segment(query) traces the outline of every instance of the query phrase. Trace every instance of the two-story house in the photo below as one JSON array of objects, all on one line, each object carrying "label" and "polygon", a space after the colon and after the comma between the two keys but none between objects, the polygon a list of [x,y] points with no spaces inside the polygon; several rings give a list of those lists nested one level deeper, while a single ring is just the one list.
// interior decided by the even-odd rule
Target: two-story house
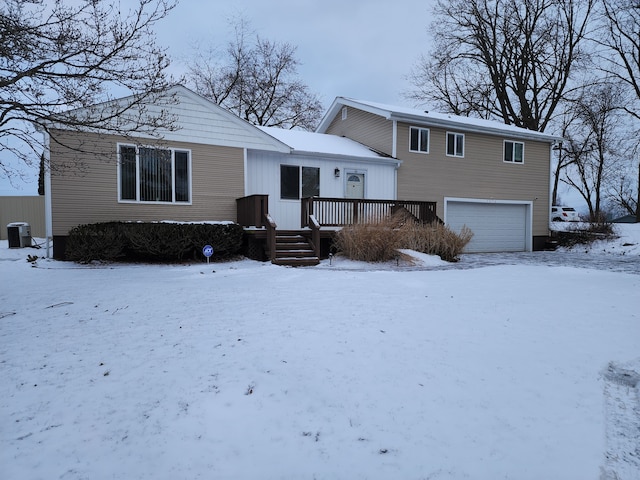
[{"label": "two-story house", "polygon": [[328,110],[317,131],[345,137],[354,140],[402,162],[397,174],[397,198],[408,200],[429,199],[437,202],[437,215],[454,230],[466,225],[474,232],[474,237],[467,248],[469,252],[522,251],[543,248],[549,233],[550,189],[550,167],[554,143],[562,140],[557,137],[491,121],[430,112],[338,97]]}]

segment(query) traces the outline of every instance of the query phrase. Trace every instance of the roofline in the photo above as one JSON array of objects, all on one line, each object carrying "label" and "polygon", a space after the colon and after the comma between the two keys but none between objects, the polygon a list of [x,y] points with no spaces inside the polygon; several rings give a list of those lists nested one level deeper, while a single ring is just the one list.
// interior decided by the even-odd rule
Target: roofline
[{"label": "roofline", "polygon": [[[365,156],[337,153],[329,153],[303,150],[299,150],[292,147],[288,147],[291,149],[289,153],[293,156],[308,156],[319,157],[323,159],[329,159],[344,160],[356,162],[363,162],[367,163],[376,162],[380,164],[387,164],[399,166],[403,161],[392,157],[377,155],[369,156]],[[259,148],[248,148],[246,150],[264,152],[264,150]]]},{"label": "roofline", "polygon": [[[291,147],[272,136],[261,130],[256,126],[250,123],[208,99],[202,96],[181,84],[175,84],[167,89],[164,94],[170,96],[179,91],[186,96],[190,97],[193,101],[225,117],[226,120],[237,125],[246,130],[256,134],[273,145],[275,150],[284,153],[290,153]],[[121,102],[130,101],[136,95],[129,95],[122,97],[112,99],[87,107],[80,108],[75,110],[79,111],[102,106],[106,106]],[[78,131],[77,129],[69,128],[52,122],[50,127],[58,130],[71,131]],[[133,132],[131,137],[150,138],[154,138],[144,132]],[[82,131],[82,127],[78,130]]]},{"label": "roofline", "polygon": [[315,131],[317,133],[325,133],[331,123],[343,106],[350,106],[376,114],[384,117],[389,120],[389,117],[384,110],[375,109],[368,105],[364,105],[359,102],[354,101],[345,97],[338,96],[334,100],[329,108],[323,117]]},{"label": "roofline", "polygon": [[353,107],[382,117],[388,120],[415,124],[425,126],[455,129],[459,131],[483,133],[498,136],[521,139],[525,139],[550,143],[562,142],[564,138],[545,133],[512,126],[519,129],[518,131],[502,128],[503,124],[496,122],[496,126],[466,124],[460,121],[435,118],[421,115],[414,115],[381,108],[344,97],[337,97],[334,101],[321,121],[316,131],[320,133],[325,133],[331,123],[343,106]]},{"label": "roofline", "polygon": [[392,113],[389,119],[409,123],[414,123],[432,127],[437,127],[453,129],[469,133],[483,133],[516,139],[523,139],[551,143],[561,142],[563,139],[560,137],[518,127],[520,130],[516,131],[501,128],[482,125],[475,125],[467,124],[453,120],[438,119],[398,113]]},{"label": "roofline", "polygon": [[291,155],[296,156],[302,156],[304,155],[320,157],[327,159],[342,159],[355,162],[362,162],[371,163],[372,161],[381,164],[392,164],[399,167],[403,160],[396,159],[392,157],[376,156],[356,156],[347,154],[327,153],[298,150],[292,149]]},{"label": "roofline", "polygon": [[196,101],[208,107],[218,111],[221,115],[225,115],[229,120],[229,121],[245,128],[249,127],[252,130],[256,132],[265,139],[275,144],[279,152],[290,153],[292,149],[290,146],[265,132],[261,130],[255,125],[252,124],[214,102],[206,98],[183,85],[175,85],[173,88],[177,87],[183,90],[192,98]]},{"label": "roofline", "polygon": [[193,99],[205,106],[214,110],[227,117],[229,121],[245,128],[247,127],[257,133],[265,139],[275,144],[274,146],[281,152],[290,153],[292,149],[290,146],[265,132],[256,126],[243,119],[212,101],[200,95],[181,84],[178,84],[171,88],[180,88]]}]

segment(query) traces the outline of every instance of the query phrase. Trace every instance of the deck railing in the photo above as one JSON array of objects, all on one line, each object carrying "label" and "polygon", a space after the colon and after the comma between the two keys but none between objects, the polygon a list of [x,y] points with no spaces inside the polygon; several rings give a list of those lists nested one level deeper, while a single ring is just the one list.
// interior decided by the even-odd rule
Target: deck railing
[{"label": "deck railing", "polygon": [[436,202],[392,200],[378,200],[310,197],[302,199],[301,218],[301,227],[310,226],[310,216],[314,216],[318,223],[322,226],[332,226],[336,227],[361,223],[379,223],[395,213],[402,210],[406,211],[419,221],[427,223],[438,220],[436,213]]},{"label": "deck railing", "polygon": [[261,228],[265,226],[265,218],[268,213],[268,195],[261,195],[257,194],[236,199],[237,207],[237,223],[245,227],[256,226],[254,227]]}]

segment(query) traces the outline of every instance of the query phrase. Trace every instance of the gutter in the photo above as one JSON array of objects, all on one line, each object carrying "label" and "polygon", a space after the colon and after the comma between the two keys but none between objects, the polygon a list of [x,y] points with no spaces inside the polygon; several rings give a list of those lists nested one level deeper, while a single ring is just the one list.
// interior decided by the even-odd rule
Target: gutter
[{"label": "gutter", "polygon": [[[554,143],[562,141],[561,137],[554,136],[531,130],[521,129],[514,131],[507,128],[502,128],[473,124],[467,124],[451,120],[440,119],[424,116],[419,116],[391,113],[388,118],[391,120],[427,126],[454,129],[470,133],[483,133],[492,135],[517,139],[524,139],[543,142]],[[509,125],[504,126],[509,127]]]},{"label": "gutter", "polygon": [[393,165],[397,168],[399,168],[403,161],[395,158],[384,156],[376,156],[366,157],[352,156],[343,154],[315,152],[310,151],[292,150],[290,154],[293,156],[310,156],[316,158],[342,160],[357,163],[370,163],[374,162],[378,164]]}]

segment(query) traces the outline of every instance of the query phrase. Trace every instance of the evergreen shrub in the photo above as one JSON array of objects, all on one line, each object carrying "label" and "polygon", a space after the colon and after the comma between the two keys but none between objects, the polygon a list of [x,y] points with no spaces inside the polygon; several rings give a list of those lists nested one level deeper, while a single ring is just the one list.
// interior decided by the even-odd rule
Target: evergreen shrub
[{"label": "evergreen shrub", "polygon": [[209,244],[214,248],[214,259],[227,258],[239,253],[242,247],[243,229],[239,224],[169,223],[147,223],[105,222],[78,226],[70,230],[67,239],[65,256],[69,260],[85,263],[96,260],[107,261],[119,260],[142,261],[177,261],[202,258],[202,246]]}]

